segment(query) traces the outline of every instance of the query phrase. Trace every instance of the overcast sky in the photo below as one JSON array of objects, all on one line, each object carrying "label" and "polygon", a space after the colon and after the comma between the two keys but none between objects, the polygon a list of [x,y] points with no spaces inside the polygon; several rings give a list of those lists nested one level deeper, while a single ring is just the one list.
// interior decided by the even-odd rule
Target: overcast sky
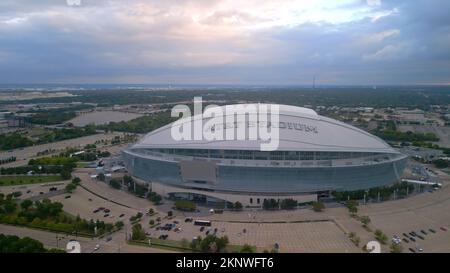
[{"label": "overcast sky", "polygon": [[80,7],[66,4],[80,0],[0,0],[0,83],[85,83],[258,84],[310,84],[315,74],[318,84],[450,84],[450,0],[285,0],[239,0],[165,0],[155,1],[133,0],[81,0]]}]

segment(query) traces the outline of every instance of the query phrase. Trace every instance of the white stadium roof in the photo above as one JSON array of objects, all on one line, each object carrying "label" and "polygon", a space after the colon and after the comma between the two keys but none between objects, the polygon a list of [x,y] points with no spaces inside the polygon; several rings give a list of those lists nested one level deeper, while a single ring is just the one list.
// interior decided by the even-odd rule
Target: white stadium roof
[{"label": "white stadium roof", "polygon": [[[320,151],[365,152],[398,153],[386,143],[377,137],[357,128],[339,121],[321,116],[313,110],[306,108],[284,105],[279,105],[279,117],[280,127],[286,127],[279,129],[279,151]],[[267,143],[267,141],[259,140],[216,140],[212,141],[202,140],[185,140],[177,141],[172,138],[171,131],[172,123],[154,131],[148,134],[132,147],[132,149],[142,148],[155,149],[167,148],[182,149],[212,149],[235,150],[259,150],[262,143]],[[220,108],[240,106],[261,106],[261,104],[248,104],[244,105],[220,106]],[[192,118],[194,120],[198,120],[203,118],[204,123],[208,120],[200,115]],[[188,122],[190,119],[183,119],[183,122]],[[245,114],[245,112],[237,112],[237,114]]]}]

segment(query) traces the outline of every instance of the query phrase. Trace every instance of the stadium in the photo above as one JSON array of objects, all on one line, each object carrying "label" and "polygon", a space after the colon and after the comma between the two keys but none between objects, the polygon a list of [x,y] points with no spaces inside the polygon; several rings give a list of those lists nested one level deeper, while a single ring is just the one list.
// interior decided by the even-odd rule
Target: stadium
[{"label": "stadium", "polygon": [[[137,143],[122,152],[122,156],[128,172],[148,184],[152,191],[171,199],[188,199],[211,206],[228,206],[237,201],[248,207],[261,207],[265,199],[293,199],[301,203],[309,202],[328,197],[332,191],[349,191],[365,189],[393,184],[400,180],[408,158],[377,137],[357,128],[336,120],[321,116],[311,109],[277,104],[278,108],[278,122],[271,124],[279,129],[278,148],[274,151],[260,151],[262,139],[244,140],[174,140],[171,134],[172,124],[164,126],[148,134]],[[196,115],[192,119],[207,119],[202,115]],[[261,104],[248,104],[243,107],[257,106]],[[246,115],[237,111],[236,115]]]}]

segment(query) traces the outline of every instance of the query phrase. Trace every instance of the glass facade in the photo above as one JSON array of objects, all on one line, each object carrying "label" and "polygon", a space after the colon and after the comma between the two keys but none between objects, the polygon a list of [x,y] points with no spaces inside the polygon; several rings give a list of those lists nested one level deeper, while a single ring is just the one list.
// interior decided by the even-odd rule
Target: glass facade
[{"label": "glass facade", "polygon": [[146,152],[151,153],[197,157],[202,158],[232,159],[259,160],[288,160],[292,161],[305,160],[328,160],[339,159],[360,158],[378,155],[378,153],[350,152],[321,152],[299,151],[274,151],[270,152],[260,151],[234,150],[223,150],[201,149],[134,149],[133,152],[145,154]]},{"label": "glass facade", "polygon": [[[142,151],[138,154],[133,151],[123,151],[123,158],[129,172],[135,176],[149,182],[153,181],[182,187],[218,191],[246,192],[251,193],[301,193],[328,190],[351,190],[366,189],[395,183],[399,180],[406,163],[406,157],[400,155],[397,159],[377,162],[373,164],[335,167],[326,164],[310,167],[303,165],[299,167],[286,167],[282,164],[277,163],[270,167],[238,166],[217,164],[217,181],[213,183],[198,184],[191,181],[183,181],[181,174],[179,163],[154,156],[147,155]],[[271,159],[278,160],[293,160],[308,161],[320,159],[349,158],[367,156],[373,153],[333,152],[284,152],[237,151],[178,149],[158,149],[157,153],[215,158],[267,160]]]}]

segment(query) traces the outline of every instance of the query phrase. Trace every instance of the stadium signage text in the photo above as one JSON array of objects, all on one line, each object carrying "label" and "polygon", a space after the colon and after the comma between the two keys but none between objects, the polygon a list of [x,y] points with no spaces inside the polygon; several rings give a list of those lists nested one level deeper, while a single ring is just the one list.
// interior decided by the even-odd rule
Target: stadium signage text
[{"label": "stadium signage text", "polygon": [[[317,134],[318,132],[317,126],[313,126],[301,123],[287,122],[279,122],[278,124],[270,122],[247,122],[245,127],[250,128],[257,127],[257,123],[259,127],[275,128],[302,131],[309,133],[309,132]],[[233,123],[227,123],[215,124],[209,127],[205,128],[206,131],[213,131],[218,130],[238,128],[242,123],[235,122]]]}]

